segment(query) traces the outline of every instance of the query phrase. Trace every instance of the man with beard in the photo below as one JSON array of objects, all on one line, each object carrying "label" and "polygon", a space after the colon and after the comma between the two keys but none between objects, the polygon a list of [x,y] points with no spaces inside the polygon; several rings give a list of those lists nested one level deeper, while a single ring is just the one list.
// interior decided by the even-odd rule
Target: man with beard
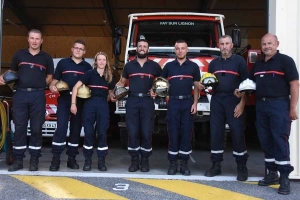
[{"label": "man with beard", "polygon": [[[264,56],[262,60],[258,60],[253,67],[249,78],[256,82],[256,94],[257,98],[256,107],[257,131],[261,146],[261,147],[265,154],[265,165],[268,171],[268,172],[264,178],[257,183],[261,186],[266,186],[281,183],[277,193],[286,195],[290,193],[290,186],[289,175],[294,169],[290,162],[289,135],[290,137],[291,120],[298,120],[297,107],[299,92],[299,75],[294,60],[289,56],[279,53],[277,49],[279,42],[276,36],[270,33],[263,36],[261,41],[261,45]],[[280,179],[278,176],[278,170],[280,173]]]},{"label": "man with beard", "polygon": [[[187,43],[183,40],[178,40],[175,44],[176,59],[173,61],[166,64],[161,75],[163,77],[168,79],[170,83],[169,98],[167,116],[167,125],[169,136],[168,159],[170,163],[167,175],[175,175],[177,172],[177,159],[181,160],[180,167],[180,173],[187,176],[191,174],[188,166],[189,154],[192,153],[191,147],[191,143],[193,123],[193,116],[197,111],[197,106],[199,95],[199,89],[205,89],[200,83],[200,71],[198,65],[186,58],[188,50]],[[192,98],[192,91],[194,85],[194,98]]]},{"label": "man with beard", "polygon": [[[161,68],[158,63],[148,59],[147,57],[149,50],[149,43],[144,39],[142,39],[137,42],[136,53],[137,51],[137,58],[125,64],[121,79],[115,86],[124,87],[128,79],[129,81],[129,89],[128,98],[126,104],[126,125],[128,133],[128,151],[131,158],[131,164],[128,170],[130,172],[136,172],[141,167],[141,172],[148,172],[150,169],[148,159],[152,152],[152,134],[153,128],[154,106],[154,101],[152,97],[153,93],[150,91],[152,87],[154,79],[161,75]],[[111,100],[115,102],[114,94],[110,93]],[[141,156],[141,162],[140,159],[140,154]]]},{"label": "man with beard", "polygon": [[224,143],[225,123],[227,122],[229,126],[233,145],[233,155],[235,158],[237,165],[237,180],[242,181],[246,181],[248,178],[248,173],[246,165],[248,157],[248,154],[246,148],[244,133],[244,108],[246,101],[246,96],[239,98],[233,93],[240,86],[238,85],[248,77],[248,72],[246,63],[243,57],[232,53],[233,44],[232,39],[229,35],[225,35],[219,38],[219,47],[222,55],[210,62],[208,71],[216,76],[218,80],[218,85],[214,89],[212,96],[210,105],[211,113],[210,119],[211,149],[211,161],[213,162],[213,166],[209,170],[205,172],[205,176],[212,177],[221,174],[221,162],[223,161]]}]

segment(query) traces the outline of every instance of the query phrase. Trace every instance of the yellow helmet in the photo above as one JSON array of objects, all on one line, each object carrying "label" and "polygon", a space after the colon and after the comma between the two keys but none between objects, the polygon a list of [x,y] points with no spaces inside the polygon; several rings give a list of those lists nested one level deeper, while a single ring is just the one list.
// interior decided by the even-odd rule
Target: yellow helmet
[{"label": "yellow helmet", "polygon": [[69,87],[67,83],[61,80],[59,81],[55,84],[55,85],[58,91],[62,91],[69,90]]},{"label": "yellow helmet", "polygon": [[218,81],[215,75],[211,73],[206,73],[203,75],[202,76],[200,80],[201,84],[205,86],[205,87],[216,86],[218,83]]},{"label": "yellow helmet", "polygon": [[83,98],[87,98],[91,97],[91,92],[89,88],[90,87],[88,87],[83,84],[83,85],[78,88],[77,97]]}]

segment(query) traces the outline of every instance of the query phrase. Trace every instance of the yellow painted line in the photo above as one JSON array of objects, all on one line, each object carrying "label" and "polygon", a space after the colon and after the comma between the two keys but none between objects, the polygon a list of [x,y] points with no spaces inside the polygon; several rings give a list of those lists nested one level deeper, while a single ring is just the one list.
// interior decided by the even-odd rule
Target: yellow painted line
[{"label": "yellow painted line", "polygon": [[[277,184],[276,185],[262,186],[258,186],[261,187],[269,187],[277,189],[279,189],[279,186],[281,185]],[[249,184],[253,184],[257,185],[259,183],[257,182],[244,182]]]},{"label": "yellow painted line", "polygon": [[208,199],[212,200],[216,199],[217,200],[221,199],[240,200],[258,200],[259,198],[254,197],[227,190],[201,184],[190,182],[179,180],[169,180],[137,179],[128,179],[128,180],[148,185],[162,189],[188,197],[195,199]]},{"label": "yellow painted line", "polygon": [[29,176],[13,175],[11,176],[25,183],[54,198],[73,199],[110,199],[123,200],[127,198],[125,198],[94,186],[81,181],[66,177],[56,177],[34,176]]}]

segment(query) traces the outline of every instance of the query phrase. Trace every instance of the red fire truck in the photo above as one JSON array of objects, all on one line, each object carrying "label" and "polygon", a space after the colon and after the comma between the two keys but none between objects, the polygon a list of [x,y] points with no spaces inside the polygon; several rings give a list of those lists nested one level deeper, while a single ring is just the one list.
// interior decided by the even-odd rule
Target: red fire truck
[{"label": "red fire truck", "polygon": [[[174,46],[176,40],[183,39],[188,43],[189,49],[187,56],[190,60],[196,63],[199,67],[202,75],[207,72],[208,64],[215,58],[220,55],[220,51],[218,47],[218,41],[220,36],[225,34],[224,23],[223,24],[224,16],[219,14],[180,12],[162,12],[158,13],[138,13],[129,15],[129,25],[126,45],[124,62],[125,64],[129,61],[135,58],[137,41],[140,39],[146,39],[149,43],[150,52],[149,53],[149,58],[159,63],[162,68],[169,62],[175,59]],[[209,132],[210,102],[209,104],[210,95],[206,95],[205,93],[201,93],[197,107],[198,111],[195,118],[194,141],[204,141],[205,144],[209,144]],[[155,120],[154,133],[159,133],[166,130],[166,120],[165,119],[167,108],[166,98],[155,97],[155,110],[156,115]],[[115,113],[120,115],[120,122],[118,123],[121,139],[125,147],[127,142],[127,134],[125,120],[125,115],[126,111],[125,106],[127,97],[125,97],[116,102],[116,109]],[[250,69],[261,51],[253,51],[248,48],[242,53]],[[233,42],[235,47],[239,47],[241,42],[239,29],[233,29],[232,34]],[[247,108],[248,112],[252,114],[246,118],[253,121],[249,124],[254,124],[253,120],[254,100],[252,96]],[[120,55],[120,43],[120,33],[114,40],[114,52],[115,56]]]}]

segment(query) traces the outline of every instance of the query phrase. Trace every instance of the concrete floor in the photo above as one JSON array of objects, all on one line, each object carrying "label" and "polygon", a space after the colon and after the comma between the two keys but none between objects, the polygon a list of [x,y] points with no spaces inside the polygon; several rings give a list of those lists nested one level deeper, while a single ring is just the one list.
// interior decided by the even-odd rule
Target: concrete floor
[{"label": "concrete floor", "polygon": [[[168,167],[166,142],[165,138],[155,138],[153,141],[153,153],[150,159],[150,172],[146,173],[140,172],[140,171],[133,173],[128,172],[128,168],[130,164],[130,157],[127,152],[127,150],[122,149],[119,141],[109,139],[108,142],[109,150],[106,159],[106,164],[108,171],[104,173],[97,170],[97,156],[95,151],[93,158],[93,166],[91,172],[84,172],[82,169],[84,162],[84,158],[82,154],[82,146],[79,151],[80,151],[77,160],[80,166],[80,169],[74,170],[67,168],[67,157],[64,150],[61,162],[59,173],[55,172],[49,172],[49,168],[52,156],[51,151],[51,139],[46,139],[43,144],[42,153],[42,157],[40,158],[39,171],[48,172],[52,175],[71,172],[72,173],[78,173],[89,176],[96,173],[104,175],[104,174],[117,177],[120,176],[143,176],[147,177],[156,176],[165,176],[167,172]],[[211,167],[210,157],[210,151],[198,149],[194,149],[191,155],[193,159],[190,160],[189,165],[192,175],[193,176],[185,178],[194,178],[196,179],[203,178],[208,180],[216,178],[209,178],[203,177],[205,171]],[[256,180],[264,176],[264,161],[263,154],[258,146],[248,148],[249,156],[247,167],[249,172],[249,177],[255,177]],[[233,156],[232,155],[232,150],[230,142],[228,142],[224,155],[224,160],[222,163],[222,175],[215,180],[221,178],[225,179],[234,180],[236,175],[236,164]],[[5,163],[5,152],[0,155],[0,170],[6,170],[8,166]],[[24,161],[24,172],[28,171],[30,157],[27,152]],[[174,176],[166,176],[166,178],[175,178],[182,175],[178,175]]]}]

